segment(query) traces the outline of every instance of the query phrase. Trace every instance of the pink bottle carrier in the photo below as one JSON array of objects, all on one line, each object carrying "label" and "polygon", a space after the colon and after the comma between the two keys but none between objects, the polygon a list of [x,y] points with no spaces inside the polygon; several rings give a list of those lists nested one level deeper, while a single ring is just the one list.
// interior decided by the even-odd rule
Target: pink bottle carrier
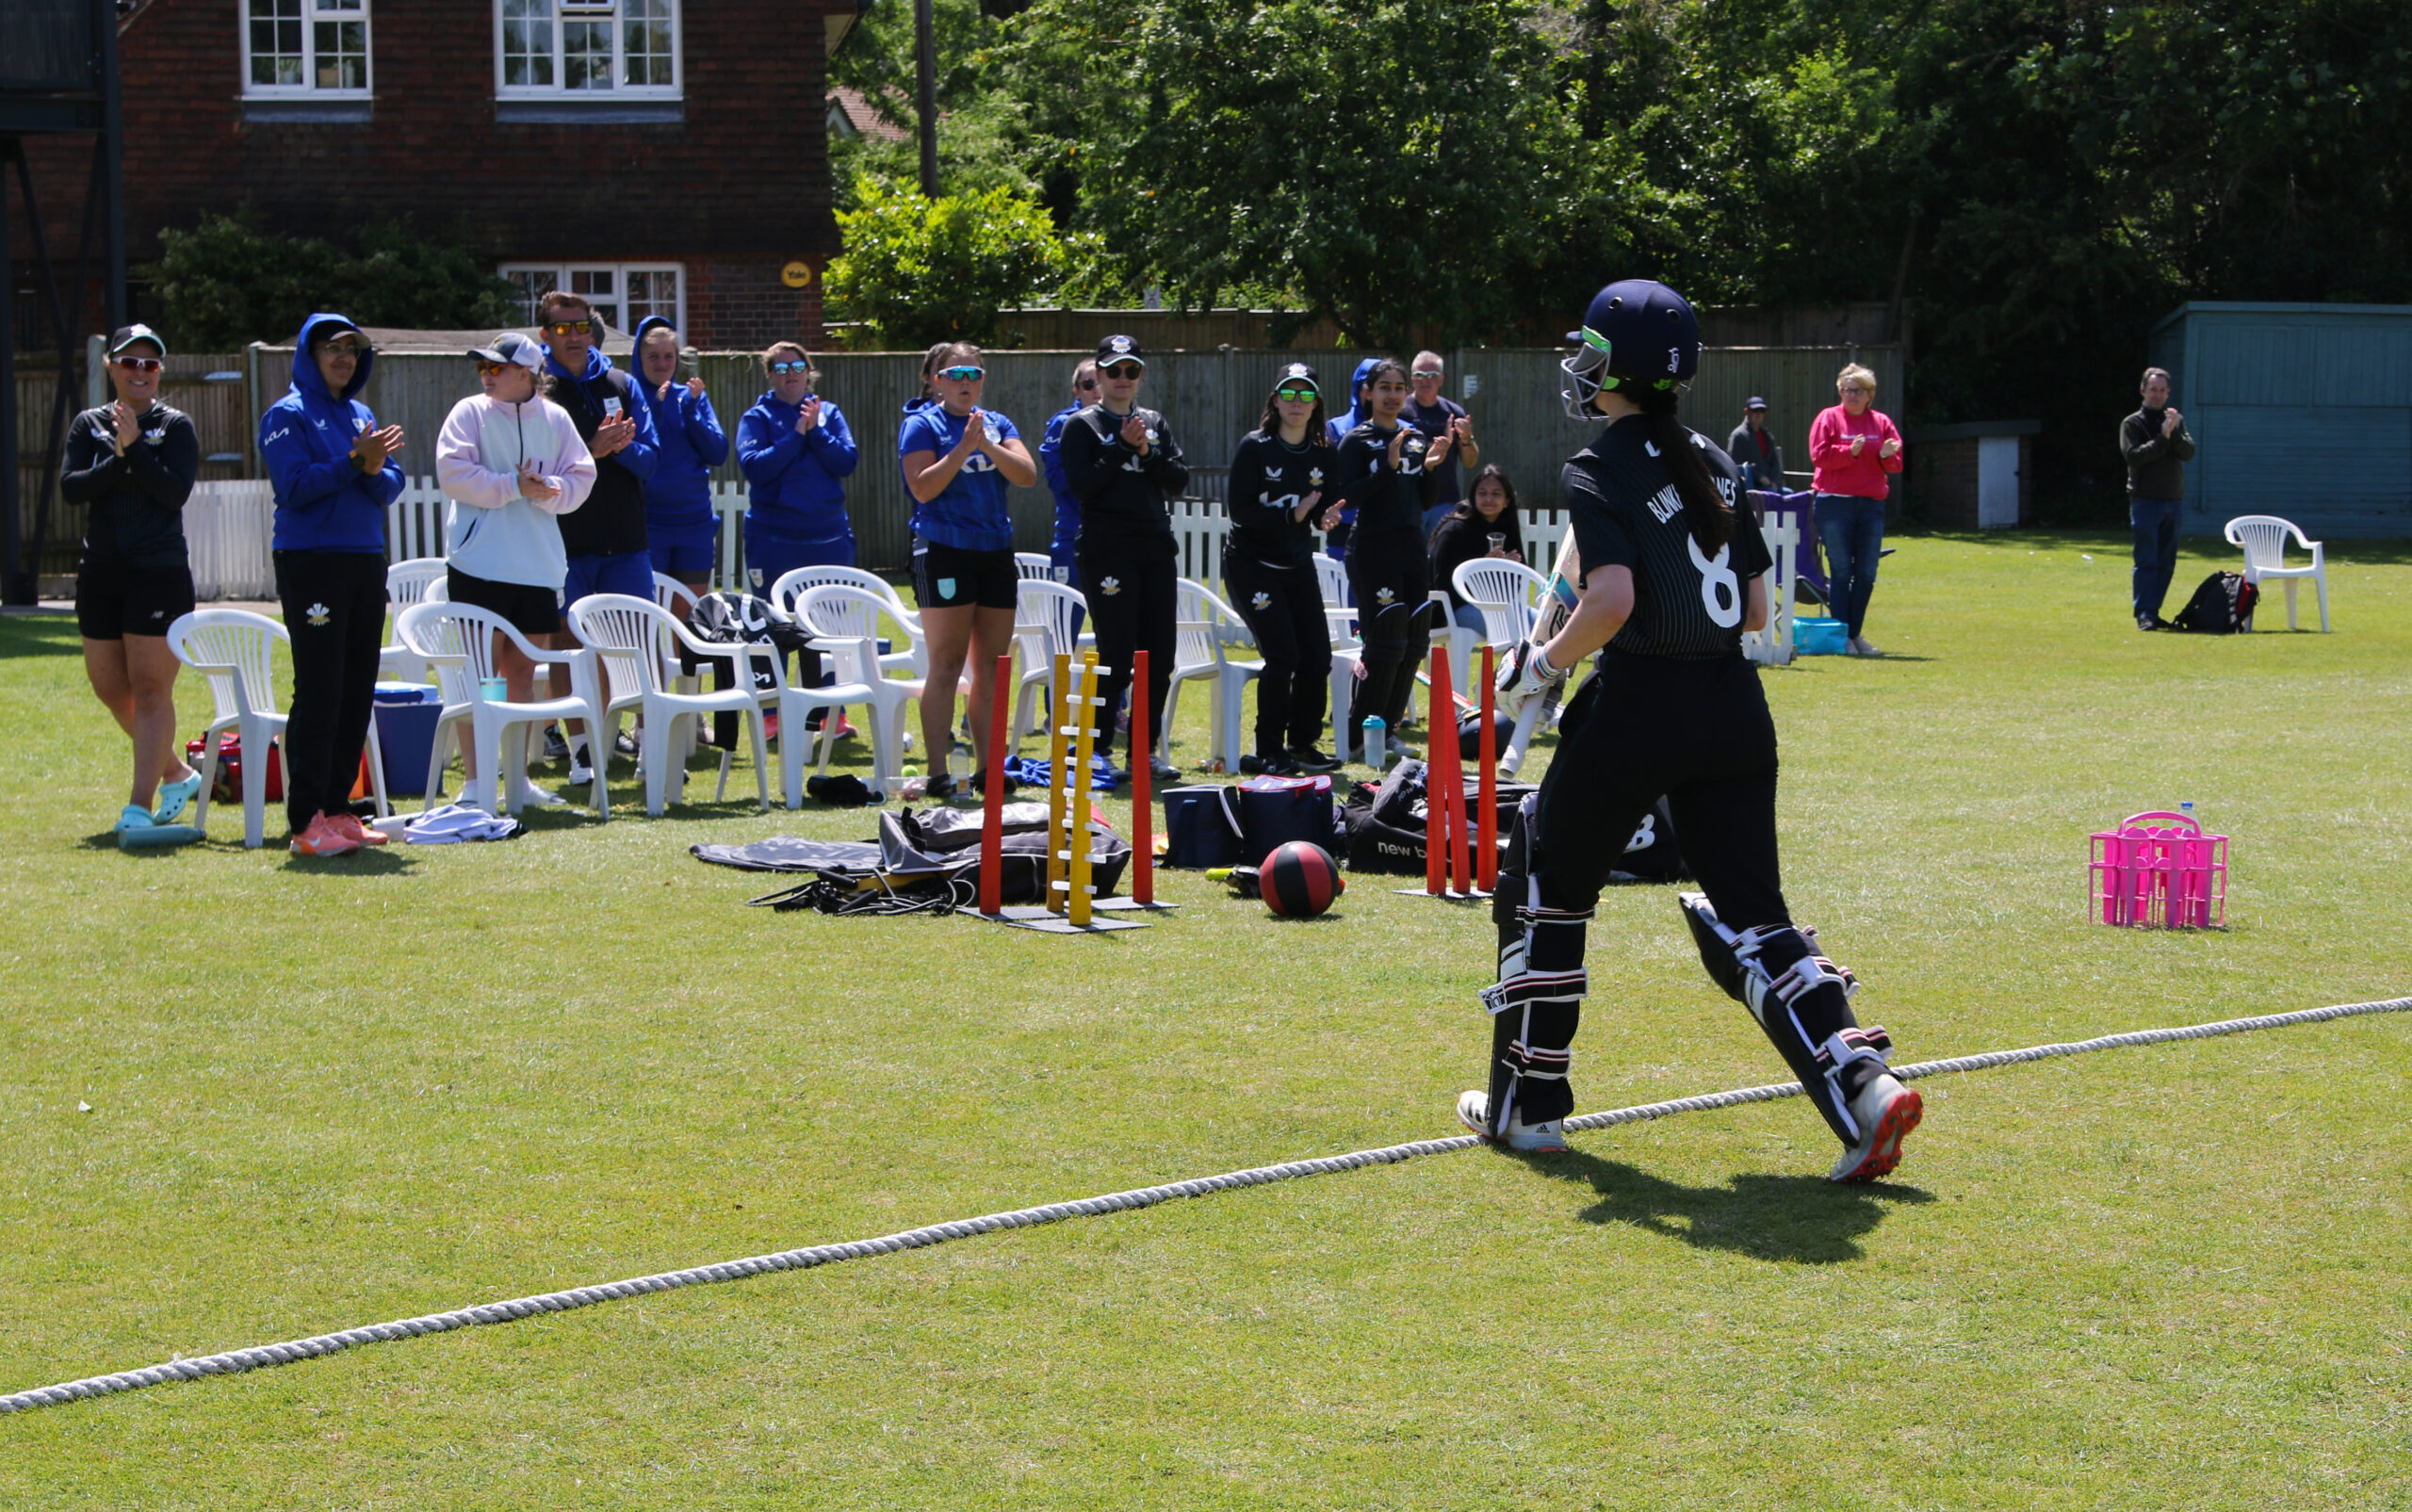
[{"label": "pink bottle carrier", "polygon": [[2228,837],[2202,833],[2198,820],[2179,813],[2154,811],[2127,817],[2116,830],[2091,836],[2091,908],[2102,923],[2127,927],[2204,928],[2224,927]]}]

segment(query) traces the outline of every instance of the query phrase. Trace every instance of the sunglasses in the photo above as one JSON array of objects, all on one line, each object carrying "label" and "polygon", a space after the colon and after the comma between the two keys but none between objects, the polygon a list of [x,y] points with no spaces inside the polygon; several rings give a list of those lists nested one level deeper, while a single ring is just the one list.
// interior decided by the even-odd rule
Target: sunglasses
[{"label": "sunglasses", "polygon": [[1416,380],[1424,380],[1427,379],[1436,380],[1442,379],[1444,375],[1441,371],[1433,370],[1417,370],[1411,373],[1411,377]]},{"label": "sunglasses", "polygon": [[940,369],[937,376],[948,380],[959,382],[970,382],[977,381],[985,377],[985,368],[972,366],[957,366]]},{"label": "sunglasses", "polygon": [[323,354],[347,357],[357,360],[361,354],[362,349],[356,344],[347,341],[321,344],[317,350]]},{"label": "sunglasses", "polygon": [[481,376],[495,376],[507,372],[520,365],[480,360],[476,365],[478,373]]},{"label": "sunglasses", "polygon": [[773,375],[783,376],[793,374],[810,374],[815,371],[808,363],[800,361],[774,361],[768,365],[769,370]]},{"label": "sunglasses", "polygon": [[595,323],[592,318],[551,322],[544,328],[550,333],[557,336],[577,333],[588,333],[593,331]]},{"label": "sunglasses", "polygon": [[1084,391],[1096,389],[1098,384],[1095,379],[1078,381],[1074,385],[1075,389]]},{"label": "sunglasses", "polygon": [[1275,397],[1278,401],[1312,403],[1321,397],[1314,389],[1305,389],[1283,387],[1276,390]]},{"label": "sunglasses", "polygon": [[1144,366],[1137,364],[1116,364],[1100,369],[1101,376],[1121,380],[1138,380],[1144,375]]},{"label": "sunglasses", "polygon": [[117,367],[129,372],[153,373],[160,371],[164,365],[160,359],[144,357],[122,356],[113,359]]}]

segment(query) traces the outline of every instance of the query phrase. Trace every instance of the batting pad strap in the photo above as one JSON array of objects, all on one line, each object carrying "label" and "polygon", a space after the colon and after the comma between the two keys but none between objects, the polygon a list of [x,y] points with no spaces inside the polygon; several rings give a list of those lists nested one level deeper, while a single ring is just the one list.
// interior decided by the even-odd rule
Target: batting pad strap
[{"label": "batting pad strap", "polygon": [[1857,990],[1858,984],[1853,975],[1824,956],[1811,953],[1800,957],[1773,979],[1770,984],[1781,1001],[1788,1006],[1804,994],[1829,984],[1839,986],[1847,999]]},{"label": "batting pad strap", "polygon": [[1519,1009],[1540,1003],[1578,1004],[1588,990],[1588,971],[1582,967],[1568,971],[1551,972],[1527,971],[1482,989],[1480,995],[1486,1012],[1494,1016],[1510,1009]]},{"label": "batting pad strap", "polygon": [[1888,1064],[1892,1043],[1886,1031],[1881,1026],[1845,1028],[1831,1036],[1815,1050],[1817,1065],[1831,1071],[1858,1059],[1873,1059],[1880,1064]]},{"label": "batting pad strap", "polygon": [[1564,1048],[1553,1049],[1535,1047],[1522,1040],[1510,1042],[1503,1063],[1522,1080],[1565,1081],[1571,1069],[1572,1050]]},{"label": "batting pad strap", "polygon": [[1586,924],[1594,918],[1595,908],[1570,909],[1553,908],[1534,903],[1516,906],[1513,914],[1514,921],[1527,928],[1553,925]]}]

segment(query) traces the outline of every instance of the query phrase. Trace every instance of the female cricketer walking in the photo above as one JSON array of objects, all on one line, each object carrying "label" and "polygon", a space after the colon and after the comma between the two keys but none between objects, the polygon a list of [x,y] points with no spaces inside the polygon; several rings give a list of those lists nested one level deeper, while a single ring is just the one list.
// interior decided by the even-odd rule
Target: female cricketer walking
[{"label": "female cricketer walking", "polygon": [[1768,552],[1728,457],[1675,419],[1676,397],[1698,365],[1698,317],[1679,293],[1653,281],[1611,283],[1593,298],[1564,369],[1568,413],[1607,428],[1564,467],[1581,594],[1570,616],[1512,652],[1499,682],[1509,709],[1558,684],[1580,657],[1601,649],[1598,670],[1568,705],[1556,760],[1519,815],[1493,903],[1499,944],[1498,983],[1481,995],[1493,1025],[1490,1088],[1462,1094],[1458,1114],[1474,1131],[1516,1151],[1562,1151],[1573,1043],[1586,989],[1585,932],[1599,892],[1640,819],[1665,794],[1686,855],[1703,889],[1679,900],[1711,978],[1750,1009],[1845,1146],[1830,1179],[1865,1181],[1890,1172],[1922,1112],[1921,1097],[1887,1071],[1885,1032],[1856,1025],[1849,1000],[1856,981],[1816,950],[1812,933],[1793,925],[1781,888],[1775,817],[1778,752],[1771,717],[1740,636],[1766,624]]}]

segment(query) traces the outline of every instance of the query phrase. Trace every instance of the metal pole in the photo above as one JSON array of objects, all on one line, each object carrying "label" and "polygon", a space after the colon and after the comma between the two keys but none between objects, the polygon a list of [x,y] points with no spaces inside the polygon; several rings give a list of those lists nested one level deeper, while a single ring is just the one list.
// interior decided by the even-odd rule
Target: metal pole
[{"label": "metal pole", "polygon": [[102,149],[105,164],[104,209],[107,281],[105,291],[107,327],[113,330],[127,323],[127,257],[122,164],[123,134],[117,40],[117,11],[113,0],[93,0],[94,28],[99,48],[104,122]]},{"label": "metal pole", "polygon": [[920,174],[921,193],[934,200],[939,194],[937,148],[934,19],[932,0],[915,0],[918,124],[920,151]]},{"label": "metal pole", "polygon": [[[0,173],[0,271],[8,273],[0,279],[0,600],[14,606],[36,602],[24,571],[21,548],[22,491],[18,452],[18,405],[14,355],[14,296],[13,265],[7,252],[12,245],[8,211],[10,192],[5,173]],[[8,138],[0,160],[12,160],[23,150],[18,138]]]}]

